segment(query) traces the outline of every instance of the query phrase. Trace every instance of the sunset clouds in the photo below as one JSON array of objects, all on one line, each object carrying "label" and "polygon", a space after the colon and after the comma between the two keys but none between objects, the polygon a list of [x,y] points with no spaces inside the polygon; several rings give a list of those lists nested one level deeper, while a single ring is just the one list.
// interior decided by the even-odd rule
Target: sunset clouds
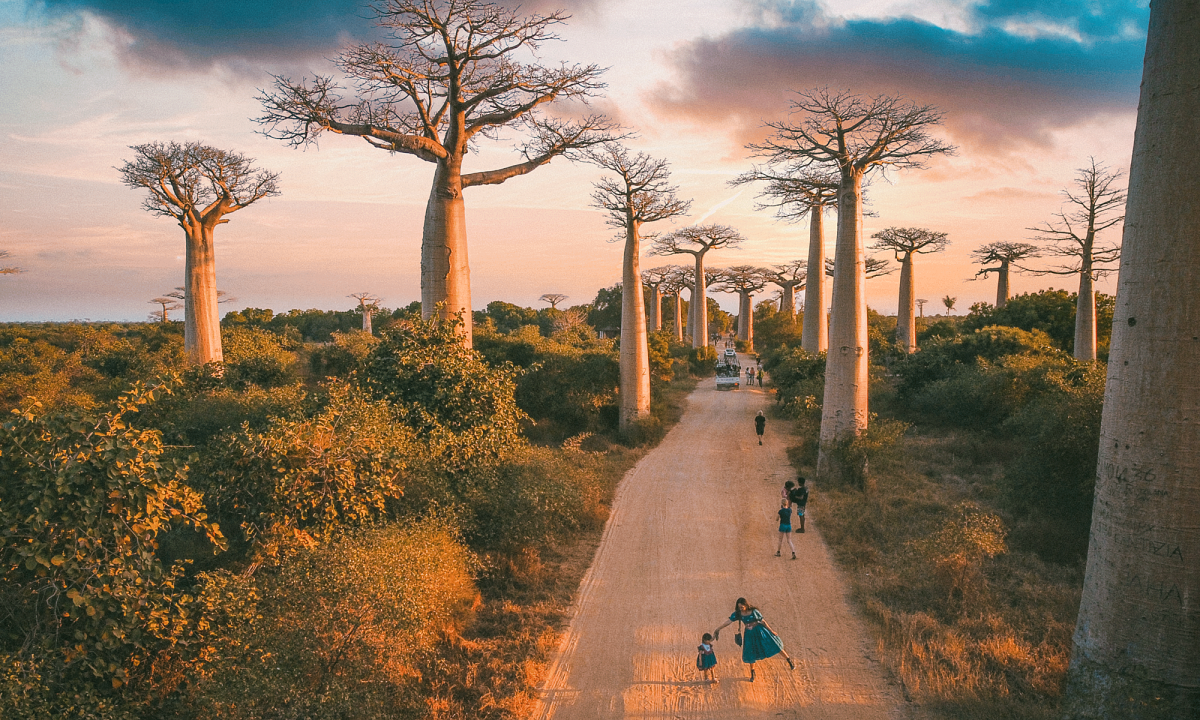
[{"label": "sunset clouds", "polygon": [[947,113],[947,126],[957,142],[1000,153],[1014,146],[1046,145],[1050,132],[1111,112],[1126,112],[1136,105],[1147,9],[1130,2],[1085,3],[1057,1],[1001,0],[970,6],[943,26],[910,16],[859,18],[838,16],[814,1],[762,0],[748,4],[750,24],[714,37],[699,38],[683,43],[668,56],[678,73],[678,82],[655,88],[653,101],[661,110],[709,123],[734,123],[749,137],[765,118],[776,119],[786,112],[790,90],[815,87],[850,88],[861,94],[899,94],[923,104],[934,104]]}]

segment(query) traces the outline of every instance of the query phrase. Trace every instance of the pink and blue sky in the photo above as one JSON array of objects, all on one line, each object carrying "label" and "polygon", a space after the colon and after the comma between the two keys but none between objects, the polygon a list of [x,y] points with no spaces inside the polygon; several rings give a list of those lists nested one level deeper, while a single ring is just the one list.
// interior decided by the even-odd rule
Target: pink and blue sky
[{"label": "pink and blue sky", "polygon": [[[183,232],[171,221],[142,211],[140,194],[123,186],[114,168],[133,155],[127,146],[159,140],[197,141],[246,154],[282,176],[283,195],[234,214],[217,233],[217,284],[239,300],[225,307],[349,309],[351,292],[373,292],[392,308],[419,298],[419,233],[433,165],[373,149],[360,139],[325,135],[319,146],[299,151],[259,135],[257,94],[273,73],[297,77],[334,71],[329,60],[350,43],[374,38],[366,7],[356,0],[43,0],[0,0],[0,246],[25,273],[0,277],[0,320],[145,319],[151,299],[182,283]],[[749,240],[741,250],[712,254],[712,265],[768,264],[806,257],[807,230],[755,210],[754,190],[726,184],[751,166],[744,144],[763,137],[762,121],[786,118],[790,92],[819,86],[899,95],[946,112],[941,133],[960,150],[922,170],[875,178],[866,235],[891,226],[920,226],[950,233],[949,251],[920,259],[916,293],[939,309],[942,295],[956,296],[963,312],[974,301],[994,299],[994,280],[975,281],[969,250],[994,240],[1025,240],[1062,205],[1060,193],[1090,156],[1121,170],[1129,163],[1148,10],[1143,0],[844,0],[834,3],[775,0],[541,0],[523,5],[530,11],[564,8],[574,15],[541,57],[606,66],[607,95],[595,105],[638,134],[629,146],[670,161],[681,198],[694,198],[693,214],[680,222],[721,222],[737,227]],[[621,249],[588,199],[598,170],[561,160],[499,186],[467,189],[473,299],[478,308],[495,299],[534,306],[543,292],[562,292],[580,304],[620,278]],[[466,171],[509,164],[516,136],[483,146]],[[895,312],[898,277],[894,275],[868,282],[868,303],[883,312]],[[1017,276],[1014,291],[1075,286],[1070,279]],[[643,268],[668,261],[646,257]],[[734,298],[717,296],[732,311]],[[1098,287],[1112,292],[1112,277]]]}]

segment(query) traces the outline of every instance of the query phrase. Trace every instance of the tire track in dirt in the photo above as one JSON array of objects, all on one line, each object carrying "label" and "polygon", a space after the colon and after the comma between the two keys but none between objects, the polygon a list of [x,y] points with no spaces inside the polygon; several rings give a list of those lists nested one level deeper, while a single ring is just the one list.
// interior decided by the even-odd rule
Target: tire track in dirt
[{"label": "tire track in dirt", "polygon": [[[606,720],[620,718],[799,718],[827,720],[865,720],[911,718],[916,714],[878,663],[864,627],[848,607],[845,587],[819,534],[820,518],[810,519],[807,533],[792,535],[800,561],[774,557],[779,488],[793,474],[786,457],[787,432],[769,420],[763,446],[757,446],[752,417],[771,400],[760,388],[718,392],[707,380],[690,396],[685,414],[660,445],[641,460],[621,481],[598,551],[580,587],[571,622],[540,691],[533,720]],[[757,681],[750,683],[730,626],[716,644],[718,685],[701,682],[693,661],[700,636],[725,621],[739,595],[757,604],[797,663],[793,672],[779,656],[757,664]]]}]

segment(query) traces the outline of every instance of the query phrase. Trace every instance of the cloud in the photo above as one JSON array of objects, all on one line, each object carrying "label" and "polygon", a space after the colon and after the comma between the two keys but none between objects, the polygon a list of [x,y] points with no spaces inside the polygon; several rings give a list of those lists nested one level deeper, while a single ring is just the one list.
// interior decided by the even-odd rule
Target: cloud
[{"label": "cloud", "polygon": [[[365,0],[160,0],[41,0],[38,6],[51,15],[89,14],[98,17],[122,35],[129,58],[139,64],[164,69],[205,69],[216,64],[237,67],[272,61],[290,63],[300,60],[330,57],[353,40],[379,39],[373,12]],[[544,12],[561,8],[587,17],[602,0],[574,0],[570,2],[536,1],[521,6],[526,13]]]},{"label": "cloud", "polygon": [[718,37],[697,39],[677,48],[669,58],[678,73],[678,82],[656,88],[650,101],[662,112],[714,124],[733,124],[743,137],[753,136],[763,119],[779,119],[787,112],[790,91],[823,86],[869,95],[897,93],[918,103],[935,105],[946,112],[946,125],[956,141],[992,151],[1047,144],[1052,133],[1099,115],[1136,109],[1147,11],[1130,2],[1085,3],[1062,0],[1010,0],[988,2],[974,8],[968,19],[971,31],[957,31],[913,18],[844,19],[832,16],[815,3],[760,0],[752,5],[751,24]]}]

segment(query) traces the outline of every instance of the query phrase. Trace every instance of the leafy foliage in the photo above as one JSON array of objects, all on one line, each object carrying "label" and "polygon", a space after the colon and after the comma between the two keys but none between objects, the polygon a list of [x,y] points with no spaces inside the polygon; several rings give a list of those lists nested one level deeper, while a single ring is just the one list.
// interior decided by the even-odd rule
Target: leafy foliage
[{"label": "leafy foliage", "polygon": [[[978,303],[972,306],[971,313],[961,320],[961,329],[965,332],[971,332],[992,325],[1015,327],[1030,331],[1039,330],[1047,334],[1056,347],[1067,352],[1073,352],[1077,294],[1061,290],[1049,289],[1042,291],[1014,296],[1000,309],[986,303]],[[1113,296],[1097,292],[1097,331],[1098,347],[1107,348],[1111,334],[1111,329],[1115,300]]]},{"label": "leafy foliage", "polygon": [[981,581],[981,566],[984,560],[1006,552],[1005,538],[1008,533],[1001,518],[994,514],[982,511],[973,503],[959,503],[953,516],[944,520],[940,528],[931,535],[911,541],[911,545],[928,561],[932,563],[944,577],[950,594],[962,598],[965,606],[973,586]]},{"label": "leafy foliage", "polygon": [[184,652],[193,598],[177,586],[184,572],[179,564],[167,567],[157,555],[158,538],[174,525],[191,528],[218,544],[223,540],[216,526],[207,521],[199,494],[187,486],[186,466],[163,459],[159,433],[132,427],[127,418],[166,389],[135,389],[121,398],[114,409],[99,415],[16,413],[0,427],[0,475],[7,479],[0,487],[0,568],[3,572],[4,617],[0,618],[0,642],[6,654],[49,656],[58,664],[85,666],[91,674],[120,684],[162,652]]}]

